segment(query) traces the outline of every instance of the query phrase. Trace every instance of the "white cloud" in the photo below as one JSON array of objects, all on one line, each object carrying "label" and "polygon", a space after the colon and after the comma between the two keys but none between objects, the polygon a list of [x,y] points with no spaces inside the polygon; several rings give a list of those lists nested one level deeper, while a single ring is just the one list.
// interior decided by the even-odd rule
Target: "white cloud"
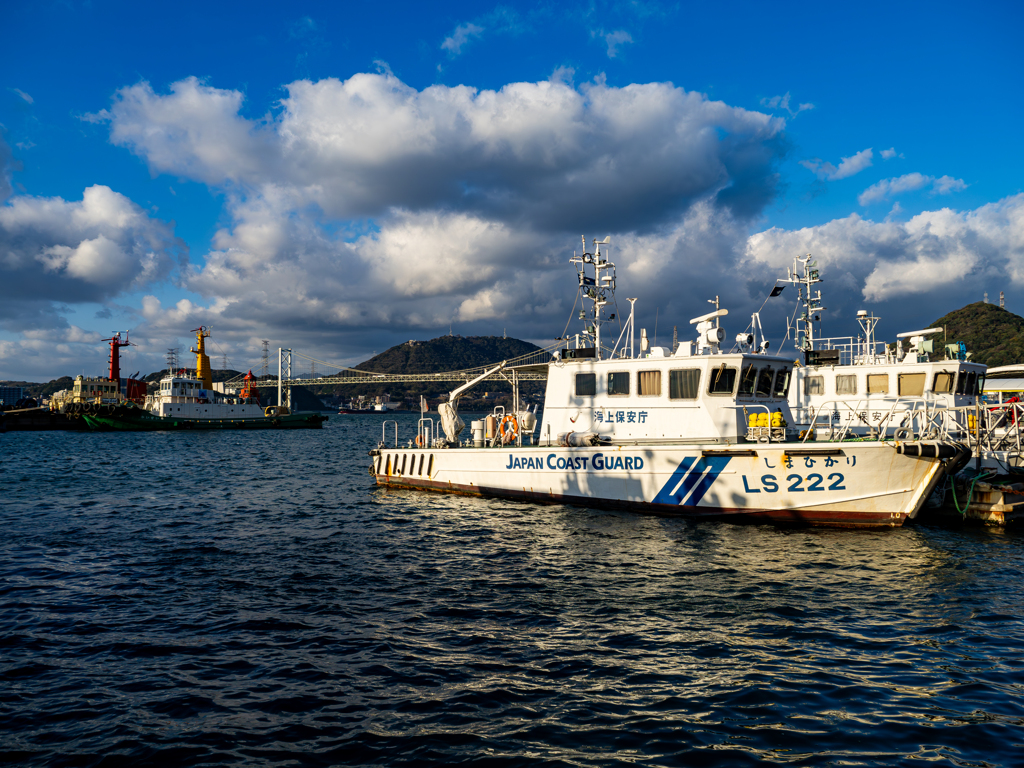
[{"label": "white cloud", "polygon": [[843,157],[838,168],[831,163],[823,162],[819,159],[801,161],[800,164],[812,171],[821,179],[838,180],[852,176],[871,166],[873,154],[872,148],[868,148],[848,157]]},{"label": "white cloud", "polygon": [[258,123],[241,117],[242,94],[211,88],[192,78],[175,83],[168,95],[158,95],[146,82],[121,90],[103,118],[111,122],[111,139],[145,158],[152,170],[254,192],[269,184],[288,189],[332,218],[376,217],[395,207],[416,211],[444,207],[538,226],[576,229],[599,223],[618,229],[617,219],[633,219],[640,213],[652,223],[673,215],[712,190],[720,191],[720,201],[753,214],[773,195],[782,121],[726,105],[662,82],[614,88],[598,82],[575,88],[564,82],[512,83],[497,91],[435,85],[418,92],[388,74],[361,74],[346,80],[298,81],[290,84],[278,118]]},{"label": "white cloud", "polygon": [[790,106],[791,94],[788,92],[782,96],[767,97],[760,100],[761,106],[774,110],[779,109],[786,111],[792,118],[804,111],[815,109],[814,103],[800,103],[794,111]]},{"label": "white cloud", "polygon": [[863,191],[857,198],[860,205],[865,206],[886,200],[896,195],[924,188],[931,185],[933,194],[948,194],[965,189],[967,185],[961,180],[949,176],[935,177],[914,172],[899,177],[884,179],[872,185]]},{"label": "white cloud", "polygon": [[484,32],[484,28],[471,22],[468,22],[457,26],[451,35],[445,38],[441,45],[442,49],[448,51],[451,55],[456,56],[460,54],[464,45],[472,39],[478,37]]},{"label": "white cloud", "polygon": [[933,187],[934,194],[949,194],[956,191],[963,191],[968,185],[962,180],[945,175],[934,180]]},{"label": "white cloud", "polygon": [[15,93],[24,101],[29,104],[33,104],[34,100],[32,96],[25,92],[17,88],[10,88]]},{"label": "white cloud", "polygon": [[[912,296],[942,297],[951,303],[949,309],[968,303],[973,295],[980,295],[983,285],[1001,281],[1024,287],[1024,193],[965,213],[946,209],[924,212],[903,223],[888,221],[879,224],[855,215],[819,226],[790,231],[774,228],[750,237],[747,247],[747,268],[753,273],[778,274],[790,264],[794,254],[811,253],[822,266],[823,273],[833,286],[829,300],[844,303],[843,294],[859,296],[868,302],[900,301]],[[931,310],[936,316],[947,310]]]},{"label": "white cloud", "polygon": [[66,201],[59,197],[47,198],[16,195],[0,206],[0,326],[18,330],[68,327],[60,309],[63,305],[107,301],[114,297],[166,279],[177,262],[184,257],[184,245],[174,236],[172,225],[151,218],[128,198],[100,184],[85,189],[81,201]]},{"label": "white cloud", "polygon": [[898,157],[902,158],[904,157],[903,153],[897,153],[894,147],[889,148],[881,151],[880,154],[883,160],[888,160]]},{"label": "white cloud", "polygon": [[606,51],[608,58],[617,58],[620,46],[634,42],[630,33],[625,30],[617,30],[610,32],[600,30],[592,33],[592,35],[603,39],[607,47]]}]

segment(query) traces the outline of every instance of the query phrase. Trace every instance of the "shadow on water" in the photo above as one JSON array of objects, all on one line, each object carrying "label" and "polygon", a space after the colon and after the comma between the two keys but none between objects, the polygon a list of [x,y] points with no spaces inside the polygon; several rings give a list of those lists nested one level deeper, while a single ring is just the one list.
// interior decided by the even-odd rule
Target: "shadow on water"
[{"label": "shadow on water", "polygon": [[[44,765],[129,763],[274,764],[740,765],[767,762],[801,765],[1016,765],[1024,742],[1024,629],[1021,624],[1022,536],[1013,532],[916,526],[879,532],[724,525],[586,509],[376,489],[365,452],[380,439],[379,418],[334,416],[322,431],[286,433],[144,434],[11,433],[5,436],[0,575],[0,746],[7,761]],[[411,436],[416,415],[396,417]]]}]

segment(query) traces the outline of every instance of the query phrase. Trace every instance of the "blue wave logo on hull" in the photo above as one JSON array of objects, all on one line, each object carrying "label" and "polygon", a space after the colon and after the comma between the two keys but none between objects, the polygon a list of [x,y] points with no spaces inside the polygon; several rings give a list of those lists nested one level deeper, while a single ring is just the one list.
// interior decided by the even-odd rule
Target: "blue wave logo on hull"
[{"label": "blue wave logo on hull", "polygon": [[678,505],[697,506],[733,457],[727,456],[713,456],[711,457],[688,457],[683,459],[666,484],[653,499],[653,503]]}]

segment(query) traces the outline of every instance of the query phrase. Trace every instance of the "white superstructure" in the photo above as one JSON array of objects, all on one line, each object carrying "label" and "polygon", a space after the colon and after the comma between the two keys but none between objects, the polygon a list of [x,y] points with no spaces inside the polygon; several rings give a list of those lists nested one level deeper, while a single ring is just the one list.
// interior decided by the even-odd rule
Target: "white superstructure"
[{"label": "white superstructure", "polygon": [[164,417],[178,417],[184,419],[234,419],[246,417],[264,417],[264,409],[257,400],[251,397],[226,396],[204,388],[203,383],[199,378],[186,372],[178,372],[169,373],[160,380],[157,392],[146,397],[144,408],[154,415]]},{"label": "white superstructure", "polygon": [[615,266],[607,257],[607,239],[573,258],[584,303],[582,332],[541,366],[548,372],[545,408],[538,432],[533,429],[531,414],[516,407],[506,415],[500,409],[485,422],[473,422],[470,440],[459,442],[463,425],[456,412],[459,394],[489,375],[505,375],[513,385],[513,401],[518,404],[517,366],[502,364],[458,389],[438,408],[445,437],[436,438],[432,421],[422,417],[415,439],[370,451],[378,484],[460,493],[626,508],[658,514],[847,526],[896,526],[917,512],[945,471],[953,471],[971,455],[963,446],[947,441],[898,441],[810,442],[794,428],[789,401],[795,361],[764,353],[768,345],[742,333],[735,352],[722,349],[727,335],[719,322],[729,313],[714,301],[715,311],[692,319],[698,339],[675,350],[649,346],[642,330],[637,352],[634,304],[613,345],[602,333],[615,288]]},{"label": "white superstructure", "polygon": [[962,343],[939,345],[934,339],[945,329],[931,328],[897,334],[897,343],[890,345],[876,340],[875,329],[880,319],[861,309],[856,315],[863,334],[857,337],[821,338],[817,331],[823,306],[820,289],[813,288],[822,281],[817,267],[809,254],[794,260],[794,267],[781,282],[797,286],[797,315],[791,328],[796,348],[805,364],[797,368],[788,400],[797,426],[861,436],[891,437],[915,430],[914,415],[939,411],[977,406],[987,366],[969,361]]}]

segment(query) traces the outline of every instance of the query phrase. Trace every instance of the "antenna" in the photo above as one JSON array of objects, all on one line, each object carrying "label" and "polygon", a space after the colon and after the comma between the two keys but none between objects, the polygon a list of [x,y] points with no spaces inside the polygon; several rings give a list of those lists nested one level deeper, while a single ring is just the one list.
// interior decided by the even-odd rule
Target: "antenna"
[{"label": "antenna", "polygon": [[[817,323],[820,323],[820,312],[826,308],[822,304],[821,290],[812,293],[812,285],[822,282],[816,262],[812,260],[812,255],[808,253],[804,256],[794,258],[793,268],[787,272],[787,277],[779,279],[776,283],[791,283],[797,287],[797,306],[803,305],[802,313],[794,320],[796,349],[806,352],[813,349],[816,336]],[[798,273],[801,265],[803,269],[803,274]]]},{"label": "antenna", "polygon": [[[610,243],[610,235],[601,240],[593,239],[594,253],[587,252],[585,235],[582,239],[583,249],[582,254],[574,254],[570,262],[576,266],[578,274],[579,295],[583,298],[583,307],[578,318],[584,321],[584,329],[580,335],[594,347],[596,359],[602,359],[601,344],[601,326],[604,321],[613,319],[612,314],[606,317],[604,313],[606,306],[614,302],[614,293],[616,285],[615,264],[607,259],[607,248]],[[588,274],[592,270],[593,276]],[[602,251],[604,245],[606,249]]]},{"label": "antenna", "polygon": [[1005,303],[1004,292],[1000,290],[999,297],[999,306],[1000,308],[1005,309]]}]

